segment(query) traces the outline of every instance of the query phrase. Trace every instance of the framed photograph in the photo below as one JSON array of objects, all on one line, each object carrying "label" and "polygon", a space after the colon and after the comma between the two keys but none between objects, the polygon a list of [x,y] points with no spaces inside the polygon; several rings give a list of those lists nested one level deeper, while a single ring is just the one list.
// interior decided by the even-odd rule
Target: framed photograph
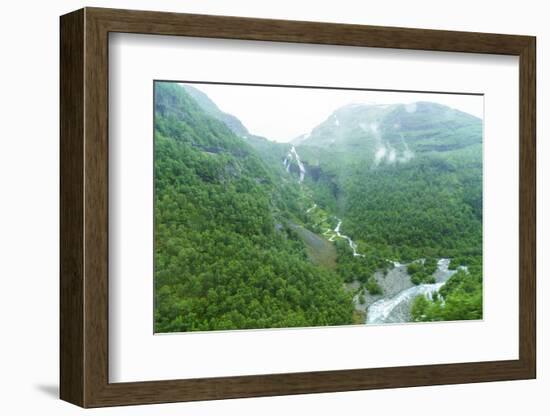
[{"label": "framed photograph", "polygon": [[535,37],[91,8],[61,16],[61,213],[60,398],[83,407],[93,407],[525,379],[536,378],[535,173]]}]

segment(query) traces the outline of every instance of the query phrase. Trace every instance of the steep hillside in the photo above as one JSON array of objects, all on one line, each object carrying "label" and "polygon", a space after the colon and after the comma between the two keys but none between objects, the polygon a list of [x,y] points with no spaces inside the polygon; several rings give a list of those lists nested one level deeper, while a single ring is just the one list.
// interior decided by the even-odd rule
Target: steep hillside
[{"label": "steep hillside", "polygon": [[250,133],[237,117],[223,112],[208,96],[193,86],[170,83],[155,84],[155,268],[156,332],[329,325],[365,322],[365,306],[353,312],[359,299],[384,297],[382,279],[393,267],[399,288],[434,282],[435,267],[445,258],[452,258],[453,267],[470,267],[457,272],[434,297],[415,302],[413,310],[403,314],[414,320],[472,319],[482,316],[482,123],[477,117],[432,102],[386,105],[353,104],[337,109],[328,119],[291,143],[277,143]]},{"label": "steep hillside", "polygon": [[338,275],[309,261],[304,244],[288,222],[301,207],[294,206],[300,198],[295,188],[274,182],[276,175],[251,146],[235,134],[222,122],[206,113],[180,85],[171,83],[155,83],[155,332],[331,325],[351,323],[352,305]]},{"label": "steep hillside", "polygon": [[296,140],[300,146],[310,146],[346,152],[360,152],[377,163],[384,161],[391,163],[408,161],[414,153],[457,149],[481,142],[481,121],[475,117],[439,104],[428,102],[419,102],[406,105],[402,104],[386,105],[351,104],[336,110],[326,121],[315,127],[307,137],[302,136]]},{"label": "steep hillside", "polygon": [[221,121],[232,131],[239,136],[248,136],[249,132],[238,118],[230,114],[221,111],[215,103],[204,93],[190,84],[180,84],[188,94],[201,108],[208,115]]},{"label": "steep hillside", "polygon": [[190,84],[180,84],[189,95],[194,99],[196,103],[207,115],[220,121],[224,124],[236,135],[241,138],[255,149],[260,157],[270,166],[275,174],[282,175],[284,170],[279,162],[283,159],[288,151],[288,145],[271,141],[263,137],[251,134],[241,121],[234,115],[221,111],[214,101],[207,95],[192,85]]},{"label": "steep hillside", "polygon": [[475,117],[436,103],[420,102],[408,105],[351,105],[338,109],[324,122],[313,129],[309,137],[301,139],[296,147],[308,173],[306,183],[314,192],[314,198],[320,205],[344,218],[345,230],[362,245],[364,251],[381,252],[386,256],[405,260],[430,255],[456,255],[460,253],[479,253],[481,249],[482,193],[482,123]]}]

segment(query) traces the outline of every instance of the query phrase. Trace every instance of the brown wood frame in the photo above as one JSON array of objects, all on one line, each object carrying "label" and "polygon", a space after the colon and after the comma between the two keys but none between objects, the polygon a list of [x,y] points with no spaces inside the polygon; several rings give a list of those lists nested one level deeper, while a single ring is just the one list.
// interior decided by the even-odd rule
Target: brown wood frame
[{"label": "brown wood frame", "polygon": [[[60,20],[60,63],[61,69],[60,118],[60,206],[60,395],[62,399],[83,407],[91,407],[294,394],[526,379],[536,378],[536,278],[535,274],[536,224],[535,130],[536,126],[536,38],[524,36],[276,20],[92,8],[85,8],[63,16]],[[519,360],[280,374],[126,383],[109,383],[108,374],[108,38],[109,32],[116,32],[324,44],[511,55],[519,56],[520,74],[520,139],[518,145],[520,157],[520,196],[519,339]]]}]

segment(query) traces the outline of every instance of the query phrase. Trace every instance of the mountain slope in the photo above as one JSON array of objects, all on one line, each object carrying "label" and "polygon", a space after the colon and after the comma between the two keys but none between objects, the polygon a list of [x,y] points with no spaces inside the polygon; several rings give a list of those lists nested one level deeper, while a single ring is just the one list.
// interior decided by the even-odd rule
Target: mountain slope
[{"label": "mountain slope", "polygon": [[[351,105],[340,108],[324,122],[291,144],[276,143],[249,133],[236,117],[222,112],[210,98],[197,89],[170,83],[157,83],[155,92],[156,252],[156,332],[328,325],[364,321],[364,317],[353,316],[351,294],[343,291],[343,281],[375,294],[379,289],[373,276],[392,268],[392,261],[407,262],[424,258],[432,264],[436,258],[452,257],[457,264],[469,266],[473,273],[457,273],[448,291],[442,291],[438,300],[417,303],[412,317],[416,320],[460,319],[463,313],[470,317],[481,312],[482,192],[482,122],[474,116],[434,103],[423,102],[407,105]],[[415,274],[415,282],[421,283],[431,275]],[[454,305],[452,314],[444,305]]]},{"label": "mountain slope", "polygon": [[[311,131],[307,138],[299,138],[299,146],[313,146],[331,149],[346,150],[359,149],[370,154],[371,158],[386,159],[389,163],[410,158],[405,152],[418,152],[450,150],[481,143],[481,121],[472,115],[435,103],[427,102],[418,102],[406,105],[402,104],[384,105],[353,104],[345,106],[337,110],[325,121]],[[384,154],[375,154],[382,149],[386,150]]]},{"label": "mountain slope", "polygon": [[307,186],[314,191],[314,199],[324,208],[336,213],[344,219],[345,230],[363,246],[363,251],[404,260],[427,256],[481,253],[482,189],[482,123],[478,118],[436,103],[419,102],[411,105],[349,105],[336,110],[327,120],[315,128],[307,138],[302,137],[296,147],[309,174],[306,178]]},{"label": "mountain slope", "polygon": [[351,323],[352,312],[350,297],[344,290],[339,275],[310,263],[303,243],[286,221],[294,216],[296,199],[291,188],[275,183],[277,176],[250,145],[236,135],[222,122],[206,113],[179,84],[156,82],[155,90],[155,332],[332,325]]},{"label": "mountain slope", "polygon": [[239,119],[233,115],[228,113],[222,112],[213,100],[209,96],[190,84],[180,84],[185,90],[195,101],[198,106],[207,114],[223,123],[236,135],[242,138],[255,149],[265,162],[276,172],[280,175],[284,173],[279,162],[283,159],[288,151],[288,145],[281,143],[273,142],[263,137],[251,134]]},{"label": "mountain slope", "polygon": [[[478,251],[481,244],[482,197],[481,192],[482,163],[481,156],[482,125],[479,119],[471,115],[436,103],[419,102],[411,104],[376,105],[368,104],[352,104],[339,108],[324,122],[312,129],[311,133],[295,140],[297,150],[306,169],[305,182],[315,201],[327,211],[345,218],[345,228],[355,238],[370,245],[371,255],[382,251],[386,255],[403,258],[439,253],[453,254]],[[293,158],[287,159],[289,146],[249,135],[247,141],[276,173],[275,182],[284,182],[288,176],[281,168],[281,161],[290,160],[290,165],[284,165],[295,179],[300,177],[300,170]],[[199,104],[205,110],[218,107],[203,93]],[[231,129],[233,116],[228,121],[217,112],[208,110]]]},{"label": "mountain slope", "polygon": [[238,118],[228,113],[221,111],[215,103],[204,93],[190,84],[180,84],[190,96],[201,108],[208,115],[221,121],[234,133],[239,136],[248,136],[249,132]]}]

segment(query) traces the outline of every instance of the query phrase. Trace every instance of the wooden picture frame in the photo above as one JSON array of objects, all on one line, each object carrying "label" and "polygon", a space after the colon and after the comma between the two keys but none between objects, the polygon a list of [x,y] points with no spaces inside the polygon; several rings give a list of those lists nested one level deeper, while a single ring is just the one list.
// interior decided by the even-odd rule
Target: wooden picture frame
[{"label": "wooden picture frame", "polygon": [[[62,399],[83,407],[93,407],[281,395],[525,379],[536,378],[536,187],[535,110],[536,41],[534,37],[524,36],[306,22],[92,8],[86,8],[62,16],[60,22],[61,110],[60,197],[60,395]],[[513,55],[519,57],[520,74],[519,109],[520,200],[519,335],[519,359],[515,360],[348,370],[124,383],[110,383],[108,377],[108,139],[108,34],[114,32],[339,45],[472,53]]]}]

